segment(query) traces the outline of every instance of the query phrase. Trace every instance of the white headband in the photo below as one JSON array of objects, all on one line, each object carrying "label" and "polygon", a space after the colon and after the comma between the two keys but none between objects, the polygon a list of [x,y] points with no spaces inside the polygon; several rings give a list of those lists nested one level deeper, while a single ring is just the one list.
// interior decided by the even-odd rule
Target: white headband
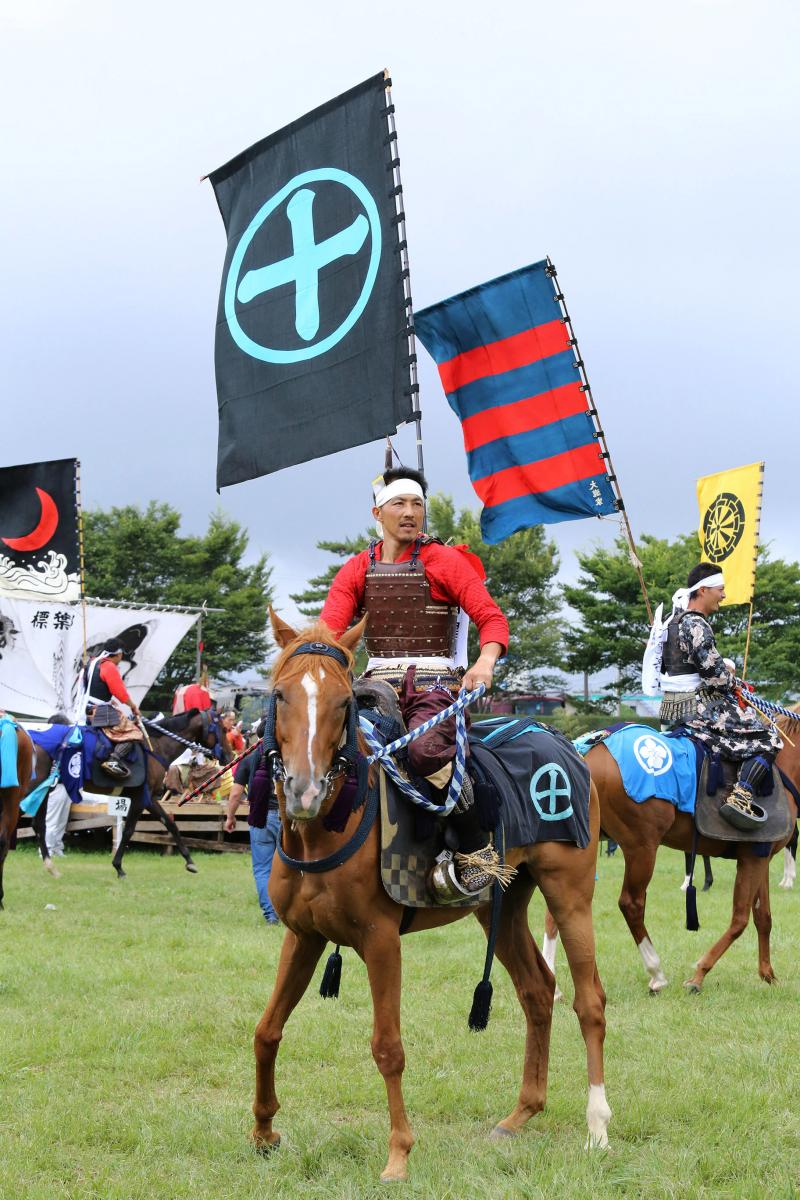
[{"label": "white headband", "polygon": [[672,599],[673,607],[673,611],[677,608],[685,609],[692,594],[705,587],[724,587],[724,575],[720,572],[703,579],[690,587],[678,589]]},{"label": "white headband", "polygon": [[425,499],[422,488],[419,483],[414,480],[406,478],[401,478],[393,481],[376,492],[374,503],[376,507],[380,508],[393,498],[403,495],[413,495],[423,500]]}]

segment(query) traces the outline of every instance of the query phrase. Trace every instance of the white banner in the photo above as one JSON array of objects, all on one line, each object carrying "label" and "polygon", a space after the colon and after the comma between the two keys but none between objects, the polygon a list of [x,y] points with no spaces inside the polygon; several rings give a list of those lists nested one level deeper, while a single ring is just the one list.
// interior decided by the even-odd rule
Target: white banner
[{"label": "white banner", "polygon": [[[73,719],[79,695],[79,680],[83,651],[82,606],[11,599],[0,595],[0,708],[16,715],[47,718],[59,710]],[[132,697],[139,705],[177,645],[197,619],[197,615],[144,609],[115,608],[87,604],[87,650],[90,658],[99,652],[108,638],[118,638],[127,649],[118,669]]]}]

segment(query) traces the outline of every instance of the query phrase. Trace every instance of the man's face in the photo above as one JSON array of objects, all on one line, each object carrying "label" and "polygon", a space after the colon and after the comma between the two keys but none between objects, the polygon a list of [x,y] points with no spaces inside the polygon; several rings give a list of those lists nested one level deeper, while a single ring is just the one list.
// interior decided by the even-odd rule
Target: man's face
[{"label": "man's face", "polygon": [[424,520],[424,501],[418,496],[410,494],[394,497],[380,508],[374,507],[372,511],[375,519],[381,522],[384,532],[401,543],[413,543],[422,531]]},{"label": "man's face", "polygon": [[717,612],[721,603],[725,598],[725,590],[723,585],[718,587],[707,587],[699,589],[697,595],[703,607],[703,611],[707,616]]}]

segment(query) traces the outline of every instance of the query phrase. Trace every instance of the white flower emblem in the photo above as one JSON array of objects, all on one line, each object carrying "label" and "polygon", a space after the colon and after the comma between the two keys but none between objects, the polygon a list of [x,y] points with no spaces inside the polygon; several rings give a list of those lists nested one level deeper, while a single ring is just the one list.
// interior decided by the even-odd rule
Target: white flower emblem
[{"label": "white flower emblem", "polygon": [[633,751],[637,761],[644,771],[650,775],[657,776],[665,773],[672,767],[673,761],[672,751],[667,742],[651,734],[646,734],[636,739],[633,746]]}]

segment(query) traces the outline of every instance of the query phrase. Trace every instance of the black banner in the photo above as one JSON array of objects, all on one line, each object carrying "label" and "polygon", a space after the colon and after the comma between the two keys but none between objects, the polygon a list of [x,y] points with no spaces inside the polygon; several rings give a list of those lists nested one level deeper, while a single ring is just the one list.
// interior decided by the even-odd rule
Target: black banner
[{"label": "black banner", "polygon": [[217,319],[215,355],[219,411],[218,488],[386,436],[411,417],[413,406],[408,380],[408,343],[393,172],[397,143],[389,135],[383,72],[253,146],[210,176],[229,238]]},{"label": "black banner", "polygon": [[81,595],[80,555],[78,530],[77,475],[78,463],[73,458],[0,468],[0,594],[23,599],[49,599],[67,602],[79,600]]}]

